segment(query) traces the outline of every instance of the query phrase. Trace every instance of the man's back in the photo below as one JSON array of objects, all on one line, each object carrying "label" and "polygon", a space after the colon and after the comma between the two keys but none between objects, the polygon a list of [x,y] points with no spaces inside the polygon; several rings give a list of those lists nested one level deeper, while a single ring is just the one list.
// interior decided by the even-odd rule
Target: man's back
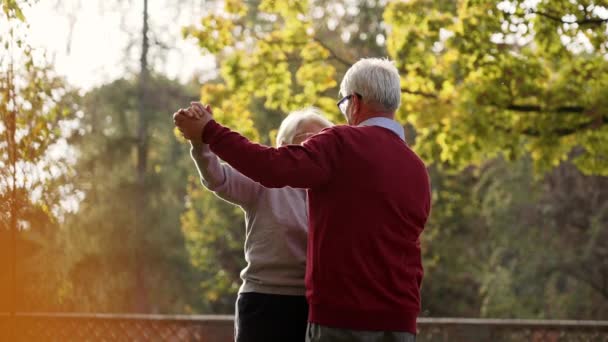
[{"label": "man's back", "polygon": [[328,130],[325,134],[334,134],[337,145],[334,168],[329,182],[309,190],[310,226],[307,274],[307,294],[311,308],[310,318],[313,323],[345,329],[407,331],[415,334],[415,323],[420,307],[419,288],[423,273],[420,254],[419,238],[430,211],[430,184],[424,164],[399,136],[385,128],[376,126],[356,127],[340,126]]}]

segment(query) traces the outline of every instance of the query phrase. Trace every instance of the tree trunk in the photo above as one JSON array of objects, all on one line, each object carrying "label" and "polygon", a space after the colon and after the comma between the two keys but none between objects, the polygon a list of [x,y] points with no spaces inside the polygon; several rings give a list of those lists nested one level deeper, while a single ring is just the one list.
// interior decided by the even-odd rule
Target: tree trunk
[{"label": "tree trunk", "polygon": [[142,48],[140,60],[140,70],[138,86],[138,101],[139,105],[138,114],[137,141],[137,165],[136,170],[137,178],[136,182],[135,215],[136,220],[134,229],[136,243],[135,244],[136,292],[135,296],[136,304],[136,310],[139,312],[148,312],[149,305],[147,295],[147,289],[145,275],[145,260],[143,251],[145,251],[145,239],[143,239],[145,228],[145,203],[146,195],[145,180],[147,165],[147,123],[146,112],[148,108],[147,103],[148,98],[149,74],[147,57],[149,48],[148,33],[149,29],[148,24],[148,0],[143,0],[143,11]]},{"label": "tree trunk", "polygon": [[[10,217],[9,224],[10,234],[9,281],[9,285],[8,302],[11,321],[11,328],[9,332],[9,337],[16,337],[16,315],[18,303],[17,292],[17,241],[18,221],[19,209],[17,201],[17,149],[15,137],[16,131],[16,116],[15,101],[14,68],[11,49],[11,56],[7,77],[7,98],[9,103],[13,102],[13,109],[7,110],[6,125],[6,130],[8,149],[10,174],[11,178],[10,199]],[[11,33],[10,43],[12,48],[12,35]]]}]

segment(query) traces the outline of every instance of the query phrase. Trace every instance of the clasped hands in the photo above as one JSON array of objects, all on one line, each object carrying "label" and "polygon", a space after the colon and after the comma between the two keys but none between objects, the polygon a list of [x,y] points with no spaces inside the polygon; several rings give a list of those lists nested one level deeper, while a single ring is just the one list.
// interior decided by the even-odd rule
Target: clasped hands
[{"label": "clasped hands", "polygon": [[202,133],[207,123],[213,119],[211,107],[208,105],[204,106],[199,102],[191,102],[191,106],[185,109],[181,108],[173,114],[173,120],[175,125],[186,139],[196,142],[201,142],[202,138]]}]

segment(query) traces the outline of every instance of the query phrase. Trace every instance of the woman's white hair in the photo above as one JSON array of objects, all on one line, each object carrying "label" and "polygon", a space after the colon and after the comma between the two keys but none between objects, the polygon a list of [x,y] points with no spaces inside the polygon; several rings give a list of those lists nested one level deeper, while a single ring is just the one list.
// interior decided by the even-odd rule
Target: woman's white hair
[{"label": "woman's white hair", "polygon": [[323,126],[329,127],[333,126],[332,122],[327,119],[322,115],[320,110],[314,107],[309,107],[291,112],[282,122],[279,128],[276,139],[276,145],[281,146],[285,144],[291,144],[296,134],[298,128],[301,123],[313,121],[318,123]]},{"label": "woman's white hair", "polygon": [[355,93],[361,94],[364,103],[374,103],[382,105],[387,110],[392,111],[396,111],[400,104],[401,96],[400,77],[398,71],[393,62],[387,59],[379,58],[366,58],[360,60],[351,66],[346,73],[340,85],[340,95],[345,96]]}]

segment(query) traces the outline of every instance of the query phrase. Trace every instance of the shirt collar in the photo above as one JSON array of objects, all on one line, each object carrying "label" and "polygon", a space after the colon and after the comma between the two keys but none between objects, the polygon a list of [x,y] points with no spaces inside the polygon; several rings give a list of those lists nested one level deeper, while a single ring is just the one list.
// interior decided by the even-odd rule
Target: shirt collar
[{"label": "shirt collar", "polygon": [[405,135],[404,128],[396,121],[388,118],[382,117],[372,117],[360,123],[358,126],[377,126],[385,128],[391,131],[405,141]]}]

